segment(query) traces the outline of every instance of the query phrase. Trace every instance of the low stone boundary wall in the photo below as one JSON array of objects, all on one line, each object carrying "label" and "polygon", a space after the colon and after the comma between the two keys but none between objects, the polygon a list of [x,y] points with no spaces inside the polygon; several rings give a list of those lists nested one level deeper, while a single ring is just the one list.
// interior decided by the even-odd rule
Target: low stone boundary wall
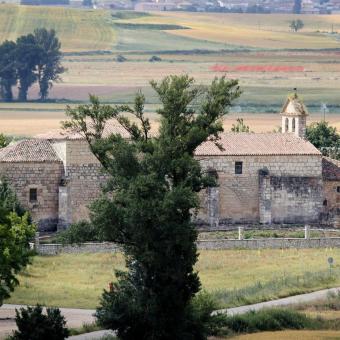
[{"label": "low stone boundary wall", "polygon": [[[280,249],[293,248],[297,249],[312,248],[340,248],[340,237],[336,237],[332,238],[312,238],[308,239],[296,238],[278,238],[256,239],[241,239],[243,240],[229,239],[201,240],[197,242],[198,249],[207,250],[230,249]],[[113,243],[84,243],[79,245],[45,244],[40,244],[35,247],[38,254],[43,255],[55,255],[63,253],[71,254],[84,253],[96,253],[115,252],[119,251],[119,246]]]},{"label": "low stone boundary wall", "polygon": [[308,239],[298,238],[277,238],[255,239],[251,239],[233,240],[229,239],[209,240],[202,240],[198,242],[198,248],[201,249],[266,249],[264,248],[273,249],[278,249],[293,248],[297,249],[310,248],[335,248],[340,247],[340,237],[336,237],[332,238],[312,238]]},{"label": "low stone boundary wall", "polygon": [[116,244],[112,243],[84,243],[79,245],[75,244],[73,245],[51,244],[40,244],[35,248],[38,254],[43,255],[57,255],[61,253],[71,254],[86,253],[100,253],[115,252],[119,250],[119,248]]}]

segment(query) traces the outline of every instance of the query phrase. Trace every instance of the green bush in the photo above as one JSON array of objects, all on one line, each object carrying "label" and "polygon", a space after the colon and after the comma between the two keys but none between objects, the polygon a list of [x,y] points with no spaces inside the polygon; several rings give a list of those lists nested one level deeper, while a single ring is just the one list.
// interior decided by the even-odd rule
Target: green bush
[{"label": "green bush", "polygon": [[46,314],[43,314],[43,308],[39,305],[34,307],[20,308],[20,311],[16,310],[16,318],[15,318],[18,330],[14,332],[8,339],[15,340],[61,340],[66,339],[69,335],[69,330],[65,327],[66,323],[65,318],[61,315],[60,310],[56,308],[46,308]]},{"label": "green bush", "polygon": [[85,221],[81,221],[70,225],[69,228],[64,231],[58,233],[57,238],[56,236],[56,241],[65,244],[78,244],[86,242],[97,241],[101,241],[98,230],[94,225],[89,222]]},{"label": "green bush", "polygon": [[150,57],[149,62],[158,62],[163,60],[159,57],[154,55],[155,56]]},{"label": "green bush", "polygon": [[118,55],[116,58],[116,61],[119,62],[123,62],[127,61],[127,58],[122,55]]},{"label": "green bush", "polygon": [[275,331],[287,329],[300,329],[311,328],[314,321],[303,314],[293,310],[283,309],[266,309],[256,312],[252,311],[242,315],[237,315],[226,318],[226,326],[232,331],[236,333],[250,333],[264,331]]}]

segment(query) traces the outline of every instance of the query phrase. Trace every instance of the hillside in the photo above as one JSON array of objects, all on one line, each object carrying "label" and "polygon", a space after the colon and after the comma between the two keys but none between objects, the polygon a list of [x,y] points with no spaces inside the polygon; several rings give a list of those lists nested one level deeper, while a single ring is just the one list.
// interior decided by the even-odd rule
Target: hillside
[{"label": "hillside", "polygon": [[18,36],[32,31],[37,27],[55,28],[62,42],[63,51],[68,52],[102,51],[125,52],[169,51],[188,50],[231,50],[250,49],[254,50],[265,49],[333,49],[340,48],[340,15],[323,16],[319,15],[301,17],[305,24],[305,28],[296,34],[289,29],[289,22],[297,16],[291,15],[274,14],[270,15],[168,12],[139,13],[135,12],[113,12],[101,10],[89,10],[58,7],[44,7],[7,5],[3,4],[0,7],[0,41],[8,39],[14,39]]},{"label": "hillside", "polygon": [[32,32],[36,27],[54,28],[61,40],[63,51],[84,51],[111,50],[116,40],[115,30],[113,28],[110,21],[110,13],[100,10],[96,11],[88,10],[69,9],[61,7],[49,7],[21,6],[0,4],[0,41],[8,40],[13,40],[18,36]]}]

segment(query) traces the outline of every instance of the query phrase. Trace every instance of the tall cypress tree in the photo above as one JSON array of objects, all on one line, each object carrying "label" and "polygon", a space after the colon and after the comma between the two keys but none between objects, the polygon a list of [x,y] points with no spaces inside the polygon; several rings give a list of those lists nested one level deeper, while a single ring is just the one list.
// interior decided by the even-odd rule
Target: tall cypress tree
[{"label": "tall cypress tree", "polygon": [[[92,208],[92,221],[99,229],[104,238],[122,245],[128,271],[116,273],[118,280],[112,292],[104,292],[101,304],[97,311],[98,320],[104,326],[118,331],[119,338],[126,339],[198,340],[206,337],[200,321],[196,320],[191,305],[192,299],[200,289],[199,277],[194,268],[198,256],[196,246],[197,232],[191,218],[199,206],[198,192],[214,181],[203,173],[199,163],[194,157],[195,149],[208,138],[215,139],[222,130],[221,118],[226,114],[232,102],[240,93],[237,81],[222,78],[214,80],[211,85],[205,88],[194,86],[194,80],[186,76],[169,76],[159,83],[151,83],[161,103],[161,108],[157,111],[161,122],[158,137],[151,137],[150,124],[143,111],[145,98],[141,93],[136,96],[134,108],[101,105],[96,97],[91,97],[91,105],[80,106],[75,109],[68,108],[67,114],[71,119],[63,125],[84,134],[93,152],[111,177],[107,190],[111,193],[96,201]],[[113,118],[131,134],[131,141],[123,140],[119,135],[103,136],[105,123]],[[123,115],[122,111],[128,111],[134,115],[139,124],[132,122]]]}]

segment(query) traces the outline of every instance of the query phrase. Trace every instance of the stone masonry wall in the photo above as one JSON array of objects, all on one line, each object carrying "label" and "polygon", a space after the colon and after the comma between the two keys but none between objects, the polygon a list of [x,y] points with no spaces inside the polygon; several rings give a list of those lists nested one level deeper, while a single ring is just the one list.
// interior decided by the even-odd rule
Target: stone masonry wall
[{"label": "stone masonry wall", "polygon": [[[24,207],[30,211],[33,221],[37,223],[40,230],[53,230],[56,228],[58,220],[58,191],[60,180],[63,175],[63,166],[61,162],[49,163],[0,163],[0,176],[4,176],[8,179],[15,191],[19,200]],[[37,202],[29,202],[29,192],[31,188],[37,188]]]},{"label": "stone masonry wall", "polygon": [[91,152],[87,143],[85,140],[76,140],[74,141],[67,141],[66,152],[66,163],[65,170],[66,174],[67,198],[68,203],[61,206],[61,208],[68,209],[67,212],[60,211],[60,215],[66,216],[69,220],[66,222],[73,223],[82,220],[87,219],[89,214],[88,206],[100,195],[102,185],[106,183],[108,176],[103,171],[99,162]]},{"label": "stone masonry wall", "polygon": [[[218,198],[219,224],[246,223],[256,223],[260,222],[259,199],[259,170],[264,169],[272,176],[283,177],[307,177],[321,179],[321,156],[316,155],[314,156],[309,155],[307,156],[220,156],[212,157],[210,156],[200,157],[200,162],[204,170],[212,169],[216,170],[218,175],[219,193]],[[197,216],[197,222],[203,224],[209,225],[209,216],[214,216],[214,212],[208,210],[215,205],[208,205],[209,197],[208,198],[209,191],[201,192],[201,209]],[[235,161],[243,161],[243,170],[242,174],[235,174]],[[308,196],[305,200],[309,201]]]},{"label": "stone masonry wall", "polygon": [[[263,212],[267,215],[269,211],[270,217],[263,223],[278,223],[282,224],[309,223],[313,223],[321,221],[322,206],[323,200],[323,188],[322,179],[317,177],[277,176],[268,176],[268,186],[266,190],[268,196],[267,201],[267,207],[268,209]],[[260,217],[262,211],[260,207]],[[260,198],[260,206],[262,202]]]},{"label": "stone masonry wall", "polygon": [[[296,249],[313,248],[340,248],[340,238],[315,238],[311,239],[291,238],[280,239],[276,238],[271,239],[232,240],[231,239],[201,240],[197,242],[198,249],[207,250],[236,249],[281,249],[292,248]],[[84,244],[76,245],[48,244],[42,244],[37,247],[37,252],[41,255],[57,255],[63,253],[75,254],[82,253],[96,253],[119,252],[120,248],[114,243],[82,243]]]}]

